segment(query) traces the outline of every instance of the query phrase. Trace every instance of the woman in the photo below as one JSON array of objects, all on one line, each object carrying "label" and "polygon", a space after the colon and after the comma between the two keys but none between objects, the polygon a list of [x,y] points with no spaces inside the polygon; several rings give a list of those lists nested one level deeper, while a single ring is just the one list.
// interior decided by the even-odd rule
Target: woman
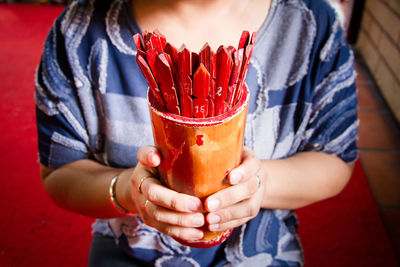
[{"label": "woman", "polygon": [[[358,124],[356,109],[357,104],[353,58],[338,19],[325,1],[300,0],[251,0],[247,1],[211,0],[197,1],[177,0],[95,1],[74,1],[56,21],[48,37],[37,75],[36,94],[41,175],[44,187],[56,204],[67,210],[100,219],[93,225],[94,233],[89,260],[89,266],[153,266],[222,266],[226,265],[241,266],[302,266],[302,253],[296,230],[297,222],[293,210],[336,195],[348,182],[357,154],[355,142]],[[163,186],[157,178],[156,168],[162,160],[153,143],[146,97],[147,85],[135,61],[136,50],[131,36],[145,29],[151,31],[157,28],[177,48],[183,43],[192,51],[198,51],[207,41],[215,51],[219,45],[236,45],[243,30],[259,31],[246,81],[250,91],[249,113],[247,119],[244,150],[241,164],[228,175],[231,186],[210,196],[202,203],[198,198],[178,193]],[[201,238],[203,234],[198,228],[206,224],[211,231],[222,231],[231,228],[236,228],[226,242],[218,246],[206,249],[196,249],[184,246],[172,239],[193,240]],[[109,194],[110,186],[115,196],[110,202]],[[201,212],[203,207],[209,212],[206,217]],[[121,215],[121,209],[127,216]]]}]

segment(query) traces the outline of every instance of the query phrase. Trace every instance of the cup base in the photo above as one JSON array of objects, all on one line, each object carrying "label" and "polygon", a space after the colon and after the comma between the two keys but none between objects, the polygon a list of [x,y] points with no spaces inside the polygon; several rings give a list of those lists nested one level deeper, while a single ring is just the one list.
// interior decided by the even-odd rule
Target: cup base
[{"label": "cup base", "polygon": [[201,239],[193,241],[189,241],[178,239],[176,238],[177,241],[184,245],[189,246],[195,248],[207,248],[219,245],[220,244],[226,240],[230,235],[234,229],[230,229],[223,232],[209,232],[209,231],[204,233],[204,237]]}]

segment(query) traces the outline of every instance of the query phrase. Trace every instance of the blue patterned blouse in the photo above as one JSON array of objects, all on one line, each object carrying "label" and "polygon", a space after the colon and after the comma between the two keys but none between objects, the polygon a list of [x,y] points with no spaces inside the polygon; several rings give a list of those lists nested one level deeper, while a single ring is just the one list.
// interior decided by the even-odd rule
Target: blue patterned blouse
[{"label": "blue patterned blouse", "polygon": [[[118,0],[98,1],[74,1],[55,22],[47,38],[36,78],[36,99],[40,162],[49,167],[56,168],[73,161],[89,158],[106,165],[121,167],[135,167],[137,150],[144,145],[153,144],[149,113],[146,102],[147,84],[135,61],[136,50],[132,40],[132,35],[141,31],[133,16],[128,1]],[[253,149],[260,159],[277,159],[287,157],[301,151],[319,151],[338,156],[348,163],[357,158],[356,139],[358,126],[357,113],[357,99],[355,85],[354,57],[346,42],[345,35],[334,12],[324,0],[273,0],[268,16],[260,29],[246,80],[251,93],[245,136],[245,145]],[[257,217],[235,230],[228,240],[219,246],[207,249],[196,249],[184,246],[167,236],[146,225],[137,217],[128,217],[97,221],[93,226],[95,232],[114,237],[117,244],[143,264],[159,266],[281,266],[302,264],[302,253],[296,230],[297,222],[294,212],[286,210],[261,210]]]}]

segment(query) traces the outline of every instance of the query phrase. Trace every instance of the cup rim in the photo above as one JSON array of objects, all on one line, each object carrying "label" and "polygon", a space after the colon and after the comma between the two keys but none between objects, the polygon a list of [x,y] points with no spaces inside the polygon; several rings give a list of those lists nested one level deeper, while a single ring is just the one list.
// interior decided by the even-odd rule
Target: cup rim
[{"label": "cup rim", "polygon": [[154,104],[156,100],[150,100],[150,92],[149,87],[147,93],[147,101],[148,105],[152,112],[156,113],[159,116],[163,118],[174,122],[178,124],[194,127],[205,127],[212,126],[224,123],[232,119],[238,115],[240,112],[248,106],[250,92],[246,83],[243,83],[243,94],[241,98],[231,109],[224,113],[217,116],[210,117],[204,118],[191,118],[171,113],[158,110]]}]

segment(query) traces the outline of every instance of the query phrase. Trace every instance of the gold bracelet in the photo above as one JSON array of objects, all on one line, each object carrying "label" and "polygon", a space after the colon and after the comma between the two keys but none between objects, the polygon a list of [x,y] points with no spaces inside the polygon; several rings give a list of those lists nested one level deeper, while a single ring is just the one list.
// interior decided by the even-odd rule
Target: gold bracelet
[{"label": "gold bracelet", "polygon": [[112,179],[110,184],[109,191],[110,201],[114,208],[120,213],[124,215],[131,216],[136,216],[135,214],[131,213],[120,205],[117,200],[116,197],[116,183],[119,177],[119,174]]}]

